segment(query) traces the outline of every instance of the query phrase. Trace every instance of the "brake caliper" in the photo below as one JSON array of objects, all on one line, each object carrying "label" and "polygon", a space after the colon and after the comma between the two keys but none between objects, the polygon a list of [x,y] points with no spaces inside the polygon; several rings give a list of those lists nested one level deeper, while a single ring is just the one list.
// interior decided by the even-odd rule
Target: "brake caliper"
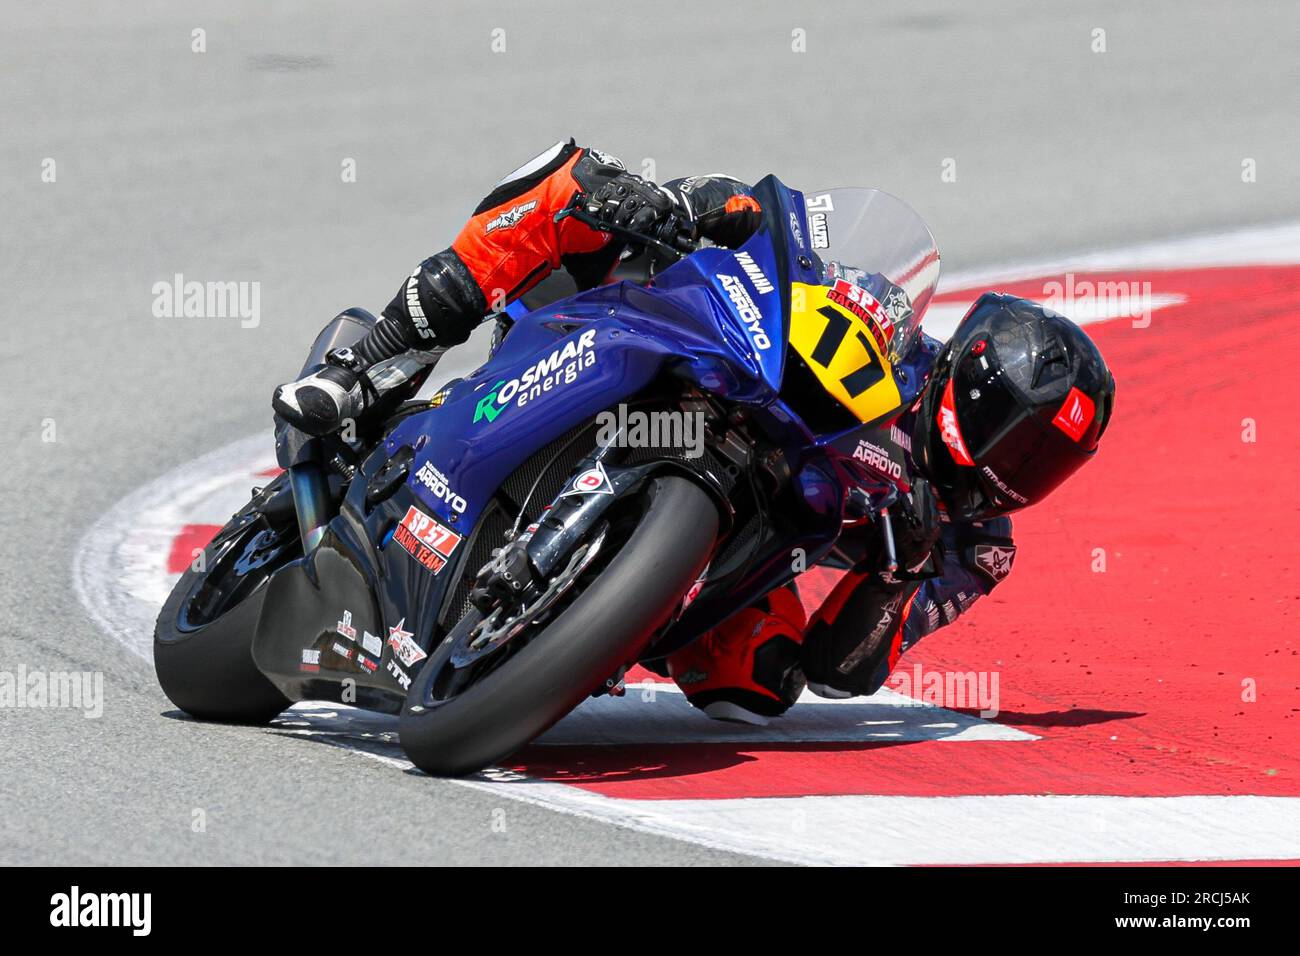
[{"label": "brake caliper", "polygon": [[492,558],[479,572],[469,596],[470,603],[485,616],[500,604],[516,608],[534,592],[533,581],[533,568],[527,552],[527,535],[511,542],[502,548],[494,550]]}]

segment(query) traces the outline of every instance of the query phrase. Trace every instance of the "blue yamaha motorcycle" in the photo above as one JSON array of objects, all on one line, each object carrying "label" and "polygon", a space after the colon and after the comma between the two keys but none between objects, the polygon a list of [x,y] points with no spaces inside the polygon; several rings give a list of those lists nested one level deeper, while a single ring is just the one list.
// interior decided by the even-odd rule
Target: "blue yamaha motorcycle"
[{"label": "blue yamaha motorcycle", "polygon": [[[930,231],[908,205],[876,189],[835,189],[804,195],[769,175],[755,187],[763,226],[742,248],[674,248],[655,237],[619,234],[665,266],[646,281],[621,281],[529,310],[515,303],[511,326],[482,367],[432,397],[395,408],[367,433],[312,439],[281,424],[275,440],[283,473],[236,514],[176,585],[157,622],[156,673],[170,700],[196,718],[265,722],[295,701],[328,700],[400,715],[400,743],[416,765],[433,774],[467,774],[498,762],[540,734],[592,694],[621,693],[623,673],[636,662],[660,669],[665,657],[813,564],[846,567],[856,559],[838,539],[846,521],[871,520],[906,486],[899,443],[889,440],[889,425],[920,393],[936,344],[921,334],[921,319],[938,283],[939,259]],[[319,336],[307,365],[364,334],[374,317],[356,308],[337,317]]]}]

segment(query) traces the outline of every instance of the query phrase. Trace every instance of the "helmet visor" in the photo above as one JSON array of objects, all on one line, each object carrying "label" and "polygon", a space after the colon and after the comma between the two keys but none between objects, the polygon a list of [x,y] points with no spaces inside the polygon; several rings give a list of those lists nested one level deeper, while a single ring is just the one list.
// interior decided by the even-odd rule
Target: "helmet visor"
[{"label": "helmet visor", "polygon": [[975,466],[959,466],[945,448],[941,454],[949,458],[943,464],[976,472],[963,484],[978,485],[982,493],[976,495],[973,488],[968,506],[977,507],[986,514],[1012,511],[1043,499],[1091,457],[1090,452],[1082,450],[1063,430],[1040,417],[1013,389],[992,352],[991,342],[982,347],[978,344],[958,360],[952,376],[953,398],[960,433]]}]

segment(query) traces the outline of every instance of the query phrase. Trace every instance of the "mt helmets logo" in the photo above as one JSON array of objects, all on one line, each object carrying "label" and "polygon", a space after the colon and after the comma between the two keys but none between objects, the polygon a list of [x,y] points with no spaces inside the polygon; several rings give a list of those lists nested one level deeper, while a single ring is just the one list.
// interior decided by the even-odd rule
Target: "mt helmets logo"
[{"label": "mt helmets logo", "polygon": [[528,368],[517,378],[497,381],[492,388],[476,405],[473,422],[477,423],[484,419],[493,423],[499,414],[512,404],[520,406],[561,385],[572,384],[583,371],[595,363],[596,354],[594,350],[595,330],[587,330],[553,351],[546,357]]}]

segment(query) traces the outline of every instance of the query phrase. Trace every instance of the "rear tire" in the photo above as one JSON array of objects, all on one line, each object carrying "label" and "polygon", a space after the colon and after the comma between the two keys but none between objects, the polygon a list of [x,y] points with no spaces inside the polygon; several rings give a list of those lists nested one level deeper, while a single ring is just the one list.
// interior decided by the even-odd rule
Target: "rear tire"
[{"label": "rear tire", "polygon": [[[578,597],[523,648],[457,696],[430,706],[429,689],[438,673],[439,648],[435,648],[414,679],[401,714],[399,730],[400,744],[417,767],[433,775],[456,776],[476,772],[505,758],[557,722],[624,665],[632,661],[672,613],[705,566],[715,543],[719,517],[717,508],[705,492],[688,479],[672,476],[654,480],[649,507],[626,543]],[[413,713],[414,704],[428,708]]]}]

